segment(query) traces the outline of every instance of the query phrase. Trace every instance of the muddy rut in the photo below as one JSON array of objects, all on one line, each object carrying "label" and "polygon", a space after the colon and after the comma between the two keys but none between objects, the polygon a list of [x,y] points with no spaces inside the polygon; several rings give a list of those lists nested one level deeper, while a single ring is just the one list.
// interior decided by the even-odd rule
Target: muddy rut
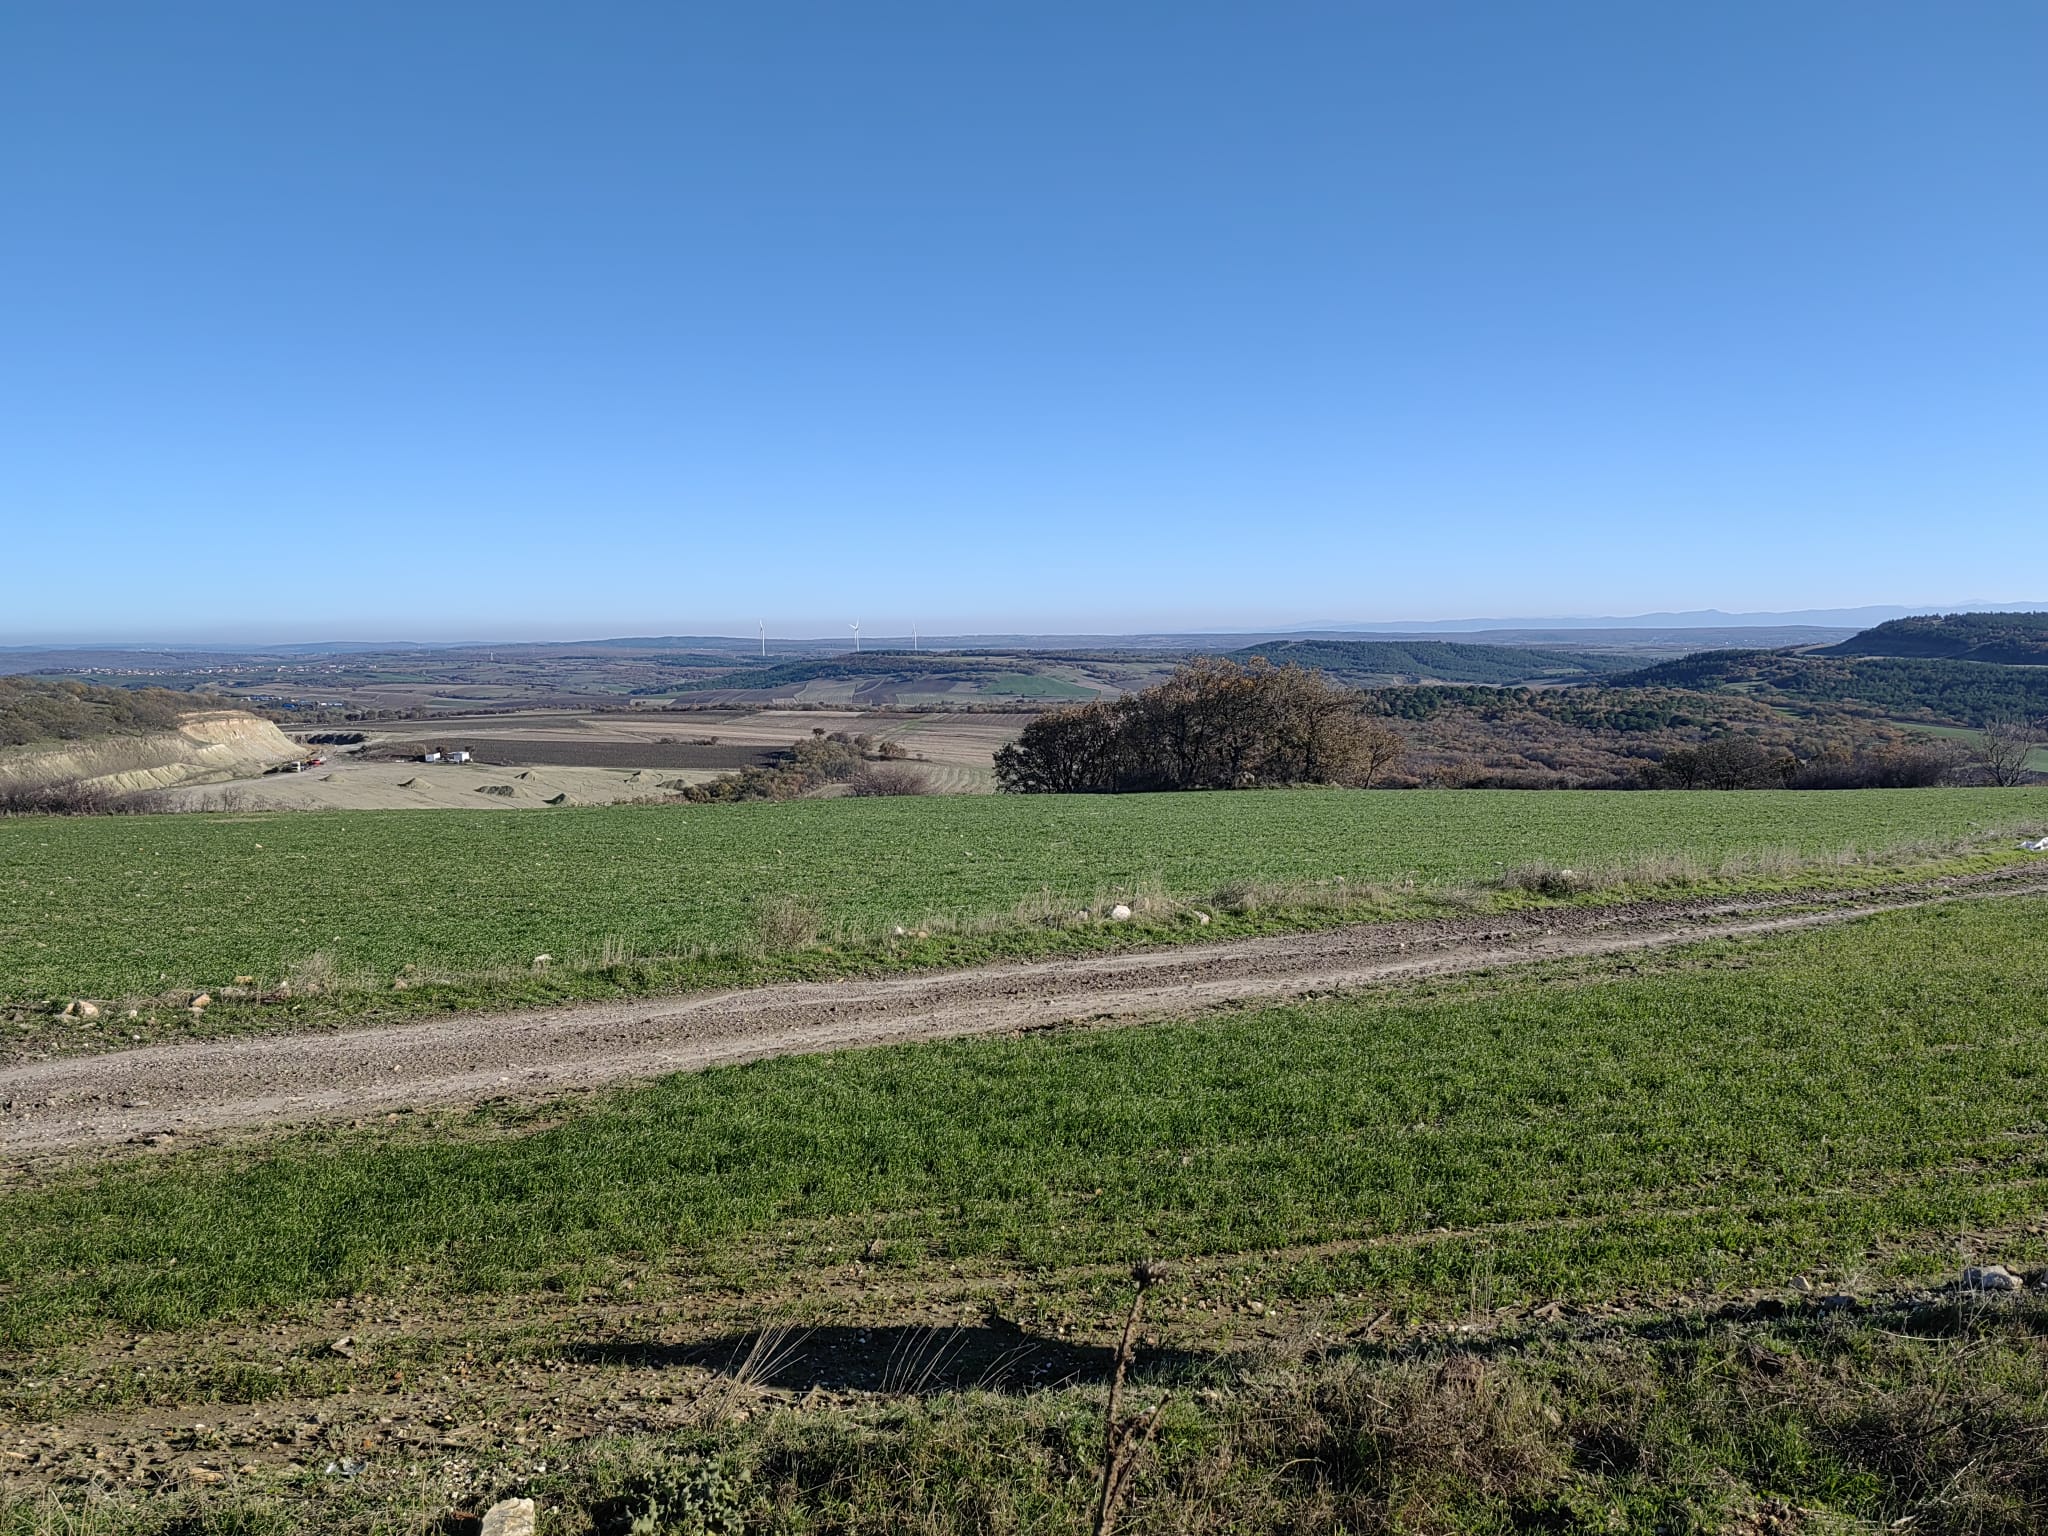
[{"label": "muddy rut", "polygon": [[1720,937],[1760,936],[1848,921],[1877,912],[1981,896],[2048,893],[2048,879],[2033,869],[1857,892],[1636,904],[1416,922],[1366,924],[1308,933],[872,979],[778,985],[713,994],[593,1004],[324,1033],[293,1033],[167,1045],[0,1068],[0,1155],[42,1157],[171,1133],[185,1134],[555,1094],[777,1055],[1040,1028],[1078,1020],[1138,1020],[1553,960],[1599,957]]}]

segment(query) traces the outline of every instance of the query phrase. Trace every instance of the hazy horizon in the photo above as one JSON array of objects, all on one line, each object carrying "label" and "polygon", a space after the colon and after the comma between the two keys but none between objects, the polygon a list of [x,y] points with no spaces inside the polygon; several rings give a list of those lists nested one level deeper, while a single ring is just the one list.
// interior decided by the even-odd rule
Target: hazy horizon
[{"label": "hazy horizon", "polygon": [[0,174],[10,225],[0,248],[0,636],[558,635],[769,626],[1117,633],[1463,615],[1839,609],[1899,595],[2009,591],[2048,549],[2048,98],[2048,9],[2001,0],[1657,7],[1579,0],[1555,6],[961,8],[916,0],[877,9],[353,5],[345,10],[117,1],[96,8],[14,7],[0,21]]},{"label": "hazy horizon", "polygon": [[[871,648],[919,639],[931,643],[984,639],[1044,641],[1125,637],[1337,633],[1457,636],[1498,630],[1802,628],[1855,629],[1908,615],[1970,611],[2048,611],[2048,601],[1965,600],[1956,604],[1867,604],[1851,608],[1740,612],[1714,609],[1610,615],[1537,615],[1389,620],[1315,620],[1254,625],[1205,625],[1194,623],[1121,630],[1102,628],[1059,629],[991,625],[959,630],[862,625],[863,643]],[[56,635],[29,639],[0,638],[0,650],[163,648],[236,649],[409,646],[441,648],[662,639],[753,641],[764,635],[755,625],[620,628],[564,627],[558,632],[520,634],[507,631],[439,636],[412,634],[377,636],[262,633],[237,637],[212,634],[137,633],[121,636]],[[854,644],[850,623],[805,629],[801,624],[779,631],[770,624],[764,634],[769,643]]]}]

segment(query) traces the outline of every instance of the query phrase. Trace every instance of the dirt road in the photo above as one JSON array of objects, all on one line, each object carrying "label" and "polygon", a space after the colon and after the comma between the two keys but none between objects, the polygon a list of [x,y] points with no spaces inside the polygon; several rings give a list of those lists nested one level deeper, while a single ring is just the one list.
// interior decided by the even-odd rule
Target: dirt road
[{"label": "dirt road", "polygon": [[1611,955],[1722,936],[1764,935],[1847,921],[1888,909],[1982,896],[2048,893],[2038,870],[1837,895],[1658,903],[1425,922],[1360,925],[1322,932],[875,979],[781,985],[725,993],[475,1016],[338,1033],[288,1034],[172,1045],[0,1068],[0,1155],[43,1157],[170,1132],[184,1134],[559,1093],[776,1055],[1045,1027],[1072,1020],[1153,1018],[1539,961]]}]

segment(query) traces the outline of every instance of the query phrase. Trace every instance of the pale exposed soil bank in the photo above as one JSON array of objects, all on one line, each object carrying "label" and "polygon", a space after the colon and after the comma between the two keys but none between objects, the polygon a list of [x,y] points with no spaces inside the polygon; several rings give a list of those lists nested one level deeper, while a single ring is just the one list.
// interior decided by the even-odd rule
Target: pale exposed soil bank
[{"label": "pale exposed soil bank", "polygon": [[51,746],[34,745],[0,754],[0,785],[36,786],[77,783],[104,792],[122,794],[250,777],[302,755],[302,749],[269,721],[243,711],[225,710],[191,714],[174,730],[134,736],[110,736]]}]

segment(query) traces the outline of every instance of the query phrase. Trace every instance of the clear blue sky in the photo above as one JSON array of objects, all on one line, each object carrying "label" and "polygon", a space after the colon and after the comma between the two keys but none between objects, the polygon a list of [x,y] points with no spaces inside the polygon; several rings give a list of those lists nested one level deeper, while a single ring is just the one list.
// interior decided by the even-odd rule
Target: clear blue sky
[{"label": "clear blue sky", "polygon": [[777,629],[1101,629],[2041,597],[2048,583],[2048,8],[2037,0],[1208,3],[347,3],[116,2],[0,10],[0,637],[441,638]]}]

